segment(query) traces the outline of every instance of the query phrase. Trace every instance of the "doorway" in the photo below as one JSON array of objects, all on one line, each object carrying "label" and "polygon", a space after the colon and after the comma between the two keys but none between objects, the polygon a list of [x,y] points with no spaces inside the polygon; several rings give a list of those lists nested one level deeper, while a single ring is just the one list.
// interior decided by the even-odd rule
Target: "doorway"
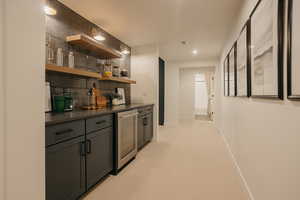
[{"label": "doorway", "polygon": [[195,85],[194,90],[195,88],[195,94],[194,99],[195,97],[194,106],[194,111],[195,119],[204,120],[209,120],[209,90],[208,85],[209,87],[208,80],[210,79],[206,78],[206,77],[205,73],[198,73],[196,74],[195,75]]},{"label": "doorway", "polygon": [[199,73],[195,75],[195,102],[194,106],[195,110],[195,114],[196,116],[201,115],[207,115],[208,113],[208,92],[207,83],[205,79],[205,75],[203,73]]},{"label": "doorway", "polygon": [[184,68],[180,69],[179,74],[179,88],[178,92],[179,96],[179,115],[178,120],[188,120],[197,119],[210,120],[213,112],[213,91],[214,83],[213,85],[214,67],[200,67],[196,68]]}]

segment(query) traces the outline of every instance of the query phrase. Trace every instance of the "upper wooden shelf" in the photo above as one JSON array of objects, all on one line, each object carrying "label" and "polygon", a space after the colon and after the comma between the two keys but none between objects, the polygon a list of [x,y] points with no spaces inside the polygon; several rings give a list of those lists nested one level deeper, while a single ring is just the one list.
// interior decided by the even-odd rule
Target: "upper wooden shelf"
[{"label": "upper wooden shelf", "polygon": [[68,43],[78,46],[83,49],[88,50],[94,53],[95,55],[96,53],[98,57],[104,59],[117,58],[121,58],[122,56],[123,55],[119,52],[113,49],[107,47],[100,43],[96,40],[84,34],[80,34],[76,35],[68,36],[66,39]]},{"label": "upper wooden shelf", "polygon": [[130,80],[130,79],[115,77],[103,77],[99,74],[94,72],[91,72],[83,70],[66,67],[56,66],[57,65],[46,64],[46,71],[58,72],[61,73],[74,75],[79,76],[87,77],[91,78],[95,78],[101,81],[112,81],[121,83],[132,84],[136,84],[136,81]]}]

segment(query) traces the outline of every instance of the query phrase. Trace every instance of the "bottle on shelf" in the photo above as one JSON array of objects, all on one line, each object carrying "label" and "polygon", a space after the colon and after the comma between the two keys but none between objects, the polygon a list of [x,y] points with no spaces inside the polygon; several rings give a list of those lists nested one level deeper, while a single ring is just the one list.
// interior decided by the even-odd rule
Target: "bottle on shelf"
[{"label": "bottle on shelf", "polygon": [[69,52],[68,61],[68,65],[70,68],[74,68],[75,64],[74,53],[73,52]]},{"label": "bottle on shelf", "polygon": [[57,54],[56,65],[59,66],[63,66],[63,52],[62,48],[58,48],[57,50]]}]

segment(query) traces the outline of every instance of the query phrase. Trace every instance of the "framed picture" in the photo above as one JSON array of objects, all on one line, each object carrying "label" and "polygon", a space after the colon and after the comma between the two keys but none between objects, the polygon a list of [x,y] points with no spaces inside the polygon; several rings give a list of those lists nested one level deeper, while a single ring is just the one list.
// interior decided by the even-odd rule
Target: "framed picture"
[{"label": "framed picture", "polygon": [[251,14],[250,19],[251,38],[250,42],[251,48],[251,96],[258,98],[272,98],[283,99],[283,53],[284,15],[284,0],[260,0]]},{"label": "framed picture", "polygon": [[228,85],[229,79],[229,72],[228,74],[229,68],[229,63],[228,56],[226,56],[224,63],[224,71],[223,69],[224,75],[224,96],[229,96],[229,83]]},{"label": "framed picture", "polygon": [[250,38],[250,34],[249,25],[250,21],[248,21],[243,28],[239,37],[237,41],[236,50],[236,59],[237,65],[236,74],[237,96],[240,97],[250,97],[251,95],[251,71],[250,66],[251,68],[250,61],[250,50],[249,46]]},{"label": "framed picture", "polygon": [[126,104],[125,97],[125,89],[123,88],[117,88],[117,90],[116,88],[117,92],[120,96],[119,104],[121,105]]},{"label": "framed picture", "polygon": [[235,43],[230,51],[228,56],[229,62],[229,96],[233,97],[236,96],[236,43]]},{"label": "framed picture", "polygon": [[295,8],[300,8],[300,1],[298,0],[289,0],[288,3],[288,41],[287,72],[287,78],[288,86],[287,90],[288,94],[288,98],[294,100],[300,100],[300,56],[295,53],[300,51],[300,42],[296,37],[300,35],[300,26],[298,22],[296,21],[300,19],[300,13],[296,12]]}]

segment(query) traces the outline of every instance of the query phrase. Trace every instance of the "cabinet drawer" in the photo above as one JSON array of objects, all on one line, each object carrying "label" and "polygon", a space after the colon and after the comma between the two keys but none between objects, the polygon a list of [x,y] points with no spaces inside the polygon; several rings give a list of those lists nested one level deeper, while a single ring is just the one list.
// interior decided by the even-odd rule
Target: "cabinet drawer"
[{"label": "cabinet drawer", "polygon": [[60,142],[68,140],[79,136],[84,135],[85,131],[85,125],[84,120],[80,120],[80,121],[69,122],[67,123],[56,125],[46,127],[46,144],[47,146],[59,143]]},{"label": "cabinet drawer", "polygon": [[86,132],[89,133],[105,128],[113,126],[113,115],[106,115],[104,116],[97,117],[91,118],[86,120]]}]

